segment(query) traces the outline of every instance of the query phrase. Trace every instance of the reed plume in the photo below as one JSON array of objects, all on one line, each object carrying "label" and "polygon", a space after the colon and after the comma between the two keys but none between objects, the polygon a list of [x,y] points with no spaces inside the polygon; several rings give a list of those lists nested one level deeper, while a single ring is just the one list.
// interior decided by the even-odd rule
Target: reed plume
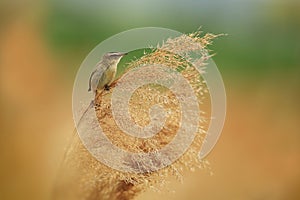
[{"label": "reed plume", "polygon": [[[180,103],[172,91],[160,85],[155,84],[145,85],[137,89],[132,96],[129,103],[130,114],[133,121],[140,126],[145,126],[150,123],[149,109],[154,105],[160,104],[168,113],[164,126],[154,137],[144,139],[131,136],[123,132],[118,126],[114,120],[111,108],[111,100],[113,91],[117,84],[123,76],[131,70],[146,64],[161,64],[179,72],[189,83],[196,95],[200,109],[206,98],[208,91],[205,82],[201,76],[205,71],[205,67],[206,63],[211,56],[207,48],[218,35],[206,34],[201,37],[201,30],[190,34],[168,39],[143,56],[128,63],[127,67],[123,75],[114,81],[109,91],[103,91],[95,96],[95,111],[100,125],[103,131],[113,144],[120,148],[130,152],[142,152],[146,153],[159,150],[169,143],[174,137],[180,126],[181,112]],[[151,171],[143,173],[133,173],[117,171],[103,164],[94,158],[83,145],[77,134],[74,134],[71,144],[68,148],[55,186],[54,195],[54,199],[84,199],[89,200],[104,199],[108,199],[112,200],[116,199],[127,200],[132,199],[145,190],[149,188],[159,188],[166,183],[165,181],[168,176],[174,176],[181,181],[183,170],[193,170],[207,166],[207,160],[198,160],[198,153],[206,133],[207,119],[203,110],[197,126],[197,132],[192,144],[186,152],[177,160],[173,164],[156,171]],[[198,52],[196,58],[192,60],[191,52]],[[199,72],[192,63],[195,63],[202,68]],[[135,162],[131,162],[132,167],[137,167]]]}]

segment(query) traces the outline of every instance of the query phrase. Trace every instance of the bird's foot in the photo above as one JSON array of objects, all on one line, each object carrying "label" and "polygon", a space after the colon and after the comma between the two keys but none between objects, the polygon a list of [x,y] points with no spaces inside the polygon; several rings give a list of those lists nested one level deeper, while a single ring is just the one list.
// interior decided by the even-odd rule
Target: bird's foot
[{"label": "bird's foot", "polygon": [[110,87],[106,84],[104,87],[105,90],[108,91],[110,90]]}]

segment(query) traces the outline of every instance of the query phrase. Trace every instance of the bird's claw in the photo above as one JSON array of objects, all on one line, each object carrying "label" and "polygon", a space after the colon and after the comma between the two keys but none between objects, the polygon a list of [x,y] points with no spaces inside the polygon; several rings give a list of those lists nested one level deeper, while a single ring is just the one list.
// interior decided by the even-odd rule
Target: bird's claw
[{"label": "bird's claw", "polygon": [[104,87],[105,90],[108,91],[110,90],[110,87],[106,84]]}]

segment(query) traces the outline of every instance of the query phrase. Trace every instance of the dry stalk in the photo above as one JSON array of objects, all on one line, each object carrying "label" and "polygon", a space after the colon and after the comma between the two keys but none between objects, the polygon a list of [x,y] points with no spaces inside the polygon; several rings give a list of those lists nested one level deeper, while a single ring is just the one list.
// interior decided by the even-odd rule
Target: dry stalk
[{"label": "dry stalk", "polygon": [[[59,178],[55,186],[54,199],[85,199],[89,200],[104,199],[115,200],[113,199],[127,200],[132,199],[143,191],[149,188],[159,188],[164,185],[165,181],[168,176],[174,176],[181,180],[184,169],[193,170],[206,165],[208,161],[200,161],[197,156],[206,133],[205,128],[207,121],[203,114],[198,125],[198,130],[194,142],[181,158],[176,161],[171,165],[158,171],[140,174],[126,173],[114,170],[104,165],[93,157],[86,149],[81,142],[77,134],[74,134],[73,139],[70,146],[67,150],[66,156],[59,174]],[[143,139],[130,136],[122,132],[116,124],[113,118],[111,108],[111,96],[114,88],[119,79],[116,79],[110,91],[105,91],[97,96],[95,100],[96,104],[95,108],[99,122],[106,136],[111,140],[113,144],[128,151],[135,152],[148,152],[160,149],[170,142],[175,135],[180,125],[180,106],[178,101],[174,94],[168,89],[158,85],[144,86],[135,91],[130,101],[130,110],[132,119],[140,126],[146,126],[150,121],[149,115],[148,111],[152,105],[159,104],[169,111],[164,128],[152,138],[148,139]],[[207,90],[205,83],[201,77],[201,71],[200,73],[191,65],[190,60],[183,59],[183,55],[188,55],[190,51],[198,51],[201,57],[193,61],[204,68],[205,64],[210,56],[206,48],[217,35],[207,34],[200,38],[200,31],[191,34],[169,39],[149,53],[140,58],[129,63],[127,69],[129,70],[144,64],[162,64],[176,70],[180,71],[183,77],[188,80],[194,91],[197,96],[199,105],[203,103]]]}]

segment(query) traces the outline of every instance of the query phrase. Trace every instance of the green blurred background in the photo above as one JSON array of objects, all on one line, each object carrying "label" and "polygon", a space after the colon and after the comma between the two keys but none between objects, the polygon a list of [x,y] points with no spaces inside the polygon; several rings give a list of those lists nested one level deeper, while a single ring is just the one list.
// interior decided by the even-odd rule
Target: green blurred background
[{"label": "green blurred background", "polygon": [[69,136],[73,128],[71,105],[72,85],[79,67],[84,58],[98,43],[115,34],[132,28],[149,26],[170,28],[185,33],[193,32],[201,26],[204,32],[223,33],[229,34],[215,40],[211,48],[216,55],[214,59],[223,76],[228,98],[228,110],[226,123],[220,140],[208,158],[214,175],[204,170],[186,174],[183,184],[173,181],[170,187],[176,194],[160,194],[148,191],[137,199],[296,199],[300,199],[300,129],[298,125],[300,121],[300,2],[289,0],[256,0],[252,1],[238,0],[196,1],[160,0],[143,1],[139,0],[123,1],[112,0],[106,1],[55,0],[51,1],[4,1],[0,1],[0,106],[1,110],[0,119],[1,130],[0,139],[0,199],[48,199],[53,182]]}]

